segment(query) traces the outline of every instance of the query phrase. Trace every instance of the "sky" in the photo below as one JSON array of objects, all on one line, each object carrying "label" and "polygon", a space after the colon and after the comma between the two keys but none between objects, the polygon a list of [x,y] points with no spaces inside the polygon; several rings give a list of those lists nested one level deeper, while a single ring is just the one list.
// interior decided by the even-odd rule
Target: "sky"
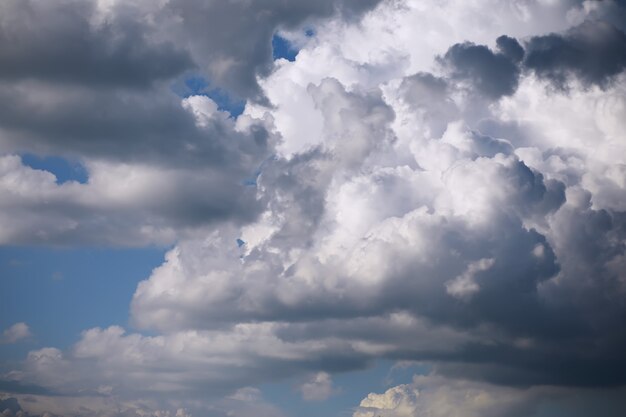
[{"label": "sky", "polygon": [[0,416],[5,417],[606,417],[624,417],[626,397],[626,2],[617,0],[1,0],[0,5]]}]

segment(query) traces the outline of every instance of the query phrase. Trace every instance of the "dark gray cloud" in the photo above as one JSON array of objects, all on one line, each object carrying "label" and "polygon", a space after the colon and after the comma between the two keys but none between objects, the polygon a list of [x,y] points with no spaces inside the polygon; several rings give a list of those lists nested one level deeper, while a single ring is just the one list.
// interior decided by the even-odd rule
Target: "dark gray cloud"
[{"label": "dark gray cloud", "polygon": [[574,76],[586,86],[597,85],[601,87],[606,87],[616,75],[622,72],[626,67],[626,34],[612,25],[604,21],[588,20],[578,26],[571,28],[564,34],[551,34],[531,38],[526,44],[527,53],[524,62],[525,68],[532,70],[539,76],[548,80],[558,89],[567,89],[569,77]]},{"label": "dark gray cloud", "polygon": [[523,59],[525,52],[523,48],[516,39],[505,35],[502,35],[496,39],[496,44],[499,51],[510,59],[515,62],[519,62]]},{"label": "dark gray cloud", "polygon": [[337,13],[355,17],[375,6],[380,0],[357,1],[327,0],[313,3],[300,1],[286,3],[272,0],[257,2],[204,2],[193,0],[177,0],[168,2],[166,6],[137,4],[129,5],[115,2],[110,6],[98,7],[92,2],[69,0],[42,1],[38,0],[10,0],[0,4],[0,80],[35,79],[61,83],[83,83],[91,87],[146,88],[156,81],[170,79],[193,67],[208,75],[212,85],[219,86],[242,98],[259,94],[255,76],[269,72],[272,60],[271,38],[278,29],[292,29],[312,19],[327,17]]},{"label": "dark gray cloud", "polygon": [[34,79],[65,84],[79,83],[94,88],[146,88],[156,81],[169,79],[194,66],[191,58],[185,50],[166,42],[155,42],[149,39],[149,28],[130,18],[108,19],[99,26],[92,22],[96,14],[94,3],[70,0],[43,2],[35,0],[6,0],[0,6],[0,80]]},{"label": "dark gray cloud", "polygon": [[496,38],[498,52],[494,53],[488,47],[467,42],[453,45],[439,61],[448,69],[450,77],[454,80],[467,82],[470,88],[492,99],[513,94],[517,88],[521,69],[533,72],[542,78],[546,79],[558,90],[567,90],[570,78],[575,77],[586,86],[596,85],[604,88],[619,74],[626,68],[626,33],[604,20],[588,20],[570,29],[561,35],[556,33],[532,37],[522,45],[514,38],[504,35]]},{"label": "dark gray cloud", "polygon": [[520,52],[515,45],[515,40],[511,38],[500,38],[498,46],[501,52],[495,53],[485,46],[467,42],[453,45],[439,61],[448,69],[451,78],[458,81],[468,82],[471,89],[492,99],[497,99],[504,96],[513,94],[517,87],[520,70],[516,64],[519,59]]},{"label": "dark gray cloud", "polygon": [[13,415],[22,410],[17,399],[12,397],[0,401],[0,410],[2,416],[8,415],[9,416]]},{"label": "dark gray cloud", "polygon": [[[0,145],[5,152],[31,151],[41,154],[78,156],[84,158],[100,158],[130,162],[155,163],[171,165],[219,165],[235,169],[243,168],[235,161],[241,161],[248,154],[256,154],[259,164],[268,150],[268,143],[255,141],[253,137],[234,132],[234,122],[221,112],[215,112],[215,117],[203,127],[197,126],[193,112],[185,109],[181,104],[181,99],[165,88],[142,92],[123,90],[91,90],[80,87],[62,87],[33,83],[23,83],[14,85],[0,84],[0,133]],[[255,169],[255,160],[248,169]]]}]

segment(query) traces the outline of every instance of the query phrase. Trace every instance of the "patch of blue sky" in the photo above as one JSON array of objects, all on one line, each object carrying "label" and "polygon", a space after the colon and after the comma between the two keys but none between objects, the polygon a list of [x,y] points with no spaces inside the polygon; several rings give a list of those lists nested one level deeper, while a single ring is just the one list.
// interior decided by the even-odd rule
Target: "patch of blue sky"
[{"label": "patch of blue sky", "polygon": [[23,164],[34,169],[47,171],[55,175],[57,184],[62,184],[71,181],[75,181],[81,183],[87,183],[88,179],[88,173],[85,167],[80,162],[57,156],[46,156],[44,157],[28,153],[25,153],[20,155]]},{"label": "patch of blue sky", "polygon": [[24,322],[28,324],[34,336],[31,341],[19,344],[14,347],[0,346],[0,353],[4,354],[19,348],[28,350],[45,346],[64,348],[71,346],[85,329],[115,325],[128,325],[130,303],[138,283],[150,276],[151,271],[162,263],[166,249],[157,247],[112,249],[108,248],[89,248],[57,249],[46,247],[25,247],[7,246],[0,249],[0,330],[5,329],[17,322]]},{"label": "patch of blue sky", "polygon": [[279,383],[265,384],[260,387],[264,398],[282,409],[291,417],[351,417],[355,408],[370,392],[382,393],[393,386],[410,383],[414,375],[425,375],[429,373],[431,368],[425,365],[415,365],[399,366],[392,360],[379,360],[373,367],[363,370],[341,373],[332,375],[334,392],[328,399],[321,401],[304,401],[297,390],[298,384],[303,382],[302,380],[290,379]]},{"label": "patch of blue sky", "polygon": [[[279,34],[275,33],[272,38],[272,44],[273,58],[274,60],[281,59],[285,59],[292,62],[295,61],[296,57],[299,52],[299,48],[287,39]],[[313,37],[317,34],[313,28],[306,28],[304,31],[304,34],[308,39]]]},{"label": "patch of blue sky", "polygon": [[296,47],[293,46],[291,42],[277,34],[274,34],[272,38],[272,44],[273,58],[274,60],[281,59],[285,59],[292,62],[294,61],[299,51]]},{"label": "patch of blue sky", "polygon": [[211,98],[217,105],[219,110],[228,112],[234,119],[242,114],[245,108],[245,101],[234,97],[225,90],[220,88],[211,88],[210,82],[203,76],[196,74],[192,74],[187,76],[181,81],[174,83],[171,88],[174,93],[183,98],[200,95]]}]

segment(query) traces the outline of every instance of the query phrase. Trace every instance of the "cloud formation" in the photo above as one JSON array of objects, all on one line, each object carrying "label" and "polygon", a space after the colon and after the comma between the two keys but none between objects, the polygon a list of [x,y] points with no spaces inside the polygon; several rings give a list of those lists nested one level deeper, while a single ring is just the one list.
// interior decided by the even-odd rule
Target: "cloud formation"
[{"label": "cloud formation", "polygon": [[22,322],[14,324],[8,328],[3,331],[0,337],[0,344],[12,344],[22,340],[31,336],[30,330],[27,324]]},{"label": "cloud formation", "polygon": [[[626,78],[623,55],[625,34],[608,12],[623,7],[614,1],[364,2],[227,2],[207,4],[186,0],[150,4],[102,2],[77,7],[70,25],[61,10],[71,3],[9,2],[5,10],[45,21],[49,35],[78,42],[74,59],[66,61],[64,48],[52,48],[36,58],[19,48],[0,53],[12,65],[0,70],[0,150],[0,188],[6,197],[0,203],[1,243],[138,245],[176,242],[161,265],[138,285],[131,302],[131,331],[118,326],[86,329],[71,350],[42,347],[1,378],[23,392],[32,387],[32,412],[96,416],[115,403],[120,415],[215,416],[281,415],[254,386],[298,377],[304,400],[323,401],[334,393],[334,373],[365,368],[380,359],[425,362],[433,372],[381,393],[370,393],[354,412],[354,417],[477,416],[531,416],[554,407],[583,415],[597,405],[609,416],[618,415],[626,379],[624,300],[626,293]],[[248,99],[243,114],[234,118],[203,94],[177,98],[170,85],[183,79],[187,71],[200,71],[217,85]],[[27,151],[79,157],[89,173],[88,181],[57,184],[53,174],[25,166],[18,153]],[[278,30],[300,43],[296,60],[271,62],[271,36]],[[46,44],[37,31],[0,20],[5,32],[36,49]],[[104,55],[93,56],[93,45],[106,49]],[[34,70],[36,59],[50,61]],[[314,36],[301,35],[314,24]]]},{"label": "cloud formation", "polygon": [[452,380],[433,375],[415,376],[412,383],[393,387],[381,394],[371,393],[362,400],[352,417],[410,417],[426,415],[436,417],[495,417],[504,415],[516,417],[542,415],[555,407],[561,411],[565,411],[572,416],[585,416],[591,413],[601,413],[607,417],[620,415],[623,404],[620,398],[624,393],[623,389],[610,391],[601,398],[595,398],[594,392],[589,390],[566,390],[556,387],[537,387],[525,389],[497,386],[466,380]]},{"label": "cloud formation", "polygon": [[312,377],[306,382],[302,384],[299,388],[300,391],[304,400],[309,401],[322,401],[327,399],[333,393],[332,380],[330,374],[323,372],[319,372]]},{"label": "cloud formation", "polygon": [[478,93],[483,94],[490,98],[496,99],[504,95],[510,95],[516,91],[519,74],[519,69],[516,64],[520,57],[520,47],[513,38],[500,38],[499,46],[503,49],[503,53],[495,53],[485,46],[467,42],[453,45],[441,59],[442,63],[450,69],[450,75],[452,79],[465,82]]},{"label": "cloud formation", "polygon": [[604,87],[626,68],[626,34],[609,23],[602,21],[588,20],[570,29],[564,34],[552,34],[534,37],[527,42],[527,54],[524,65],[535,72],[538,76],[548,79],[557,88],[563,89],[567,87],[568,79],[573,76],[580,80],[584,85],[588,86],[593,84]]},{"label": "cloud formation", "polygon": [[[332,0],[287,7],[280,2],[268,1],[251,8],[240,2],[210,3],[191,1],[152,2],[11,0],[0,5],[0,152],[5,153],[3,166],[10,166],[11,176],[3,182],[10,198],[10,209],[3,211],[3,242],[67,245],[82,243],[139,245],[173,243],[183,229],[193,229],[222,220],[249,221],[259,213],[252,189],[244,185],[252,179],[262,162],[272,155],[272,138],[264,121],[241,117],[236,122],[205,95],[182,98],[173,92],[190,77],[207,77],[212,88],[225,88],[236,97],[261,99],[256,76],[268,73],[272,66],[271,39],[275,32],[336,14],[354,19],[377,3]],[[85,166],[89,184],[56,187],[46,175],[16,165],[15,157],[25,153],[70,158]],[[118,174],[135,183],[119,201]],[[14,224],[13,210],[26,213]],[[27,189],[24,196],[14,188],[20,184]],[[158,196],[152,184],[163,184]],[[29,178],[38,184],[29,186]]]}]

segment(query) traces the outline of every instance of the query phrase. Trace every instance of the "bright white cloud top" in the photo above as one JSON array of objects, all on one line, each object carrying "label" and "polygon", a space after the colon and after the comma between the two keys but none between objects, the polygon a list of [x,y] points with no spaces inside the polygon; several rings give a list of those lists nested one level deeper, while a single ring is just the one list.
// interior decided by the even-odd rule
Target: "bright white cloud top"
[{"label": "bright white cloud top", "polygon": [[[342,392],[333,385],[333,374],[366,368],[381,358],[425,363],[432,372],[378,393],[366,393],[350,412],[356,417],[549,416],[620,416],[625,406],[626,341],[626,9],[620,1],[527,0],[445,1],[432,0],[203,2],[194,0],[148,1],[7,1],[0,4],[0,194],[0,242],[57,245],[101,244],[119,246],[173,244],[162,265],[136,287],[131,306],[131,327],[87,328],[72,349],[45,348],[33,351],[2,378],[22,390],[6,393],[32,415],[86,416],[288,416],[255,389],[261,384],[301,376],[300,394],[312,406]],[[176,96],[176,84],[197,73],[234,96],[247,100],[243,114],[233,118],[207,95]],[[79,159],[88,172],[88,181],[57,183],[53,174],[26,166],[19,155],[25,152]],[[271,35],[276,31],[300,49],[295,61],[271,60]],[[16,324],[1,339],[15,341],[30,333]],[[8,416],[19,415],[0,397]],[[8,49],[9,38],[22,42]]]}]

